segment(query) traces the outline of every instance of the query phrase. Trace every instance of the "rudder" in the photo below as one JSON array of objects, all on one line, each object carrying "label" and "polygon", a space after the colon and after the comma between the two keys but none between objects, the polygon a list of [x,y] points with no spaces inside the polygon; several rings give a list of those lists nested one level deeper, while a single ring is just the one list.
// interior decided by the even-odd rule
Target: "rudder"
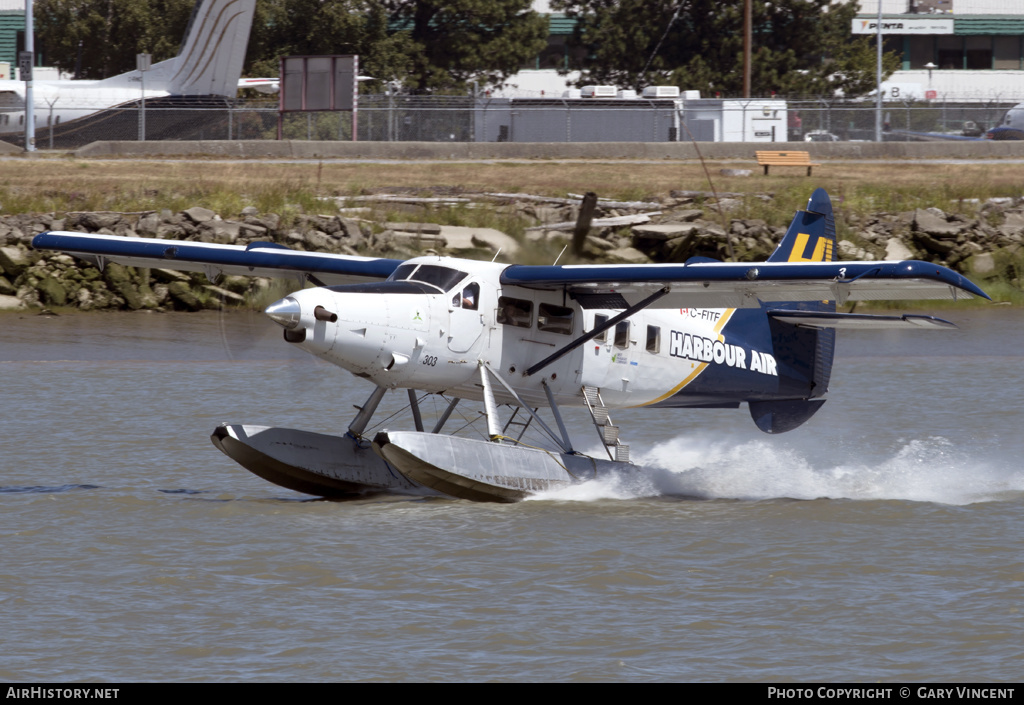
[{"label": "rudder", "polygon": [[[800,327],[773,319],[769,320],[773,352],[779,366],[780,392],[793,398],[749,403],[751,415],[758,427],[766,433],[780,433],[794,429],[810,418],[825,401],[819,398],[827,391],[834,357],[835,330]],[[805,211],[798,211],[779,245],[767,262],[830,262],[835,260],[836,238],[833,210],[827,192],[820,188],[813,191]],[[836,301],[780,302],[771,304],[772,310],[791,310],[835,312]]]}]

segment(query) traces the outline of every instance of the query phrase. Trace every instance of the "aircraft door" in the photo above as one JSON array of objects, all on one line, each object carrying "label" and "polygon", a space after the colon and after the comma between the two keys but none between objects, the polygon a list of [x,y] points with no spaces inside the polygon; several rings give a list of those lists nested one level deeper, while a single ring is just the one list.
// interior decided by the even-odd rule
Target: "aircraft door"
[{"label": "aircraft door", "polygon": [[481,289],[478,282],[472,282],[451,292],[451,298],[449,302],[450,320],[449,325],[448,346],[451,351],[461,353],[469,351],[479,340],[484,329],[481,301]]},{"label": "aircraft door", "polygon": [[[628,393],[639,362],[639,355],[634,339],[637,334],[633,329],[634,322],[627,319],[586,344],[584,348],[581,381],[582,385],[597,387],[603,390]],[[613,314],[595,314],[595,325],[603,323]]]}]

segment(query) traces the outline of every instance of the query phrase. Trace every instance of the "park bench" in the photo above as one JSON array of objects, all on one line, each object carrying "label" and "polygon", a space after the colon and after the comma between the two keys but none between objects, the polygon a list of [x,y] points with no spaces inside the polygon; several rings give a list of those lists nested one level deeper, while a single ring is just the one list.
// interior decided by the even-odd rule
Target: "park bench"
[{"label": "park bench", "polygon": [[805,151],[790,151],[756,151],[758,164],[764,167],[764,175],[769,175],[769,166],[807,166],[807,176],[811,176],[813,167],[821,165],[810,161],[809,152]]}]

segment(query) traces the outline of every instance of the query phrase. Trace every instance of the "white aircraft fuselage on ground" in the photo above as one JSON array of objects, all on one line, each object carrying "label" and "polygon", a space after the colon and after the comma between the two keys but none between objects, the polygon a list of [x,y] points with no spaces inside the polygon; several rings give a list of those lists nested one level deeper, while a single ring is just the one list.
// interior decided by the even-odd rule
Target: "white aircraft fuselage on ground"
[{"label": "white aircraft fuselage on ground", "polygon": [[[238,88],[255,7],[255,0],[198,0],[179,55],[171,59],[155,64],[147,72],[133,71],[102,80],[83,80],[33,81],[33,104],[36,129],[66,124],[118,106],[133,104],[139,100],[172,96],[234,96]],[[0,80],[0,133],[17,133],[25,130],[26,83],[22,81]]]}]

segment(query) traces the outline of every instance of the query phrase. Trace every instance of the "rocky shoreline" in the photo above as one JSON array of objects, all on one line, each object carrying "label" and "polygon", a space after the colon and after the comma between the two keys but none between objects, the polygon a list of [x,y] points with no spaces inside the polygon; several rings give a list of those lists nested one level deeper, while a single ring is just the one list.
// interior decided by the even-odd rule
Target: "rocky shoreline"
[{"label": "rocky shoreline", "polygon": [[[201,206],[178,211],[48,213],[0,216],[0,309],[72,308],[82,310],[195,310],[240,306],[260,300],[260,294],[271,286],[271,279],[227,276],[211,283],[204,274],[109,264],[102,270],[66,255],[32,250],[31,238],[42,231],[57,230],[242,245],[264,240],[300,250],[404,258],[431,253],[489,257],[499,251],[509,260],[543,241],[556,251],[570,241],[579,213],[579,197],[552,198],[514,194],[467,194],[423,196],[395,192],[372,194],[335,203],[325,199],[324,210],[333,214],[282,216],[246,208],[239,214],[218,214]],[[786,226],[730,215],[743,207],[743,198],[771,201],[771,194],[715,194],[675,190],[656,202],[599,201],[584,246],[584,256],[594,261],[639,263],[681,262],[694,255],[751,262],[766,259],[781,238]],[[1018,289],[1022,282],[1017,267],[1024,254],[1024,203],[1019,199],[995,199],[968,205],[969,215],[931,208],[897,213],[838,213],[838,258],[851,260],[918,259],[942,264],[977,279],[1002,278]],[[438,208],[487,208],[522,225],[516,239],[493,228],[441,225],[424,221]],[[392,219],[396,211],[409,218],[407,222],[383,220],[385,210]]]}]

